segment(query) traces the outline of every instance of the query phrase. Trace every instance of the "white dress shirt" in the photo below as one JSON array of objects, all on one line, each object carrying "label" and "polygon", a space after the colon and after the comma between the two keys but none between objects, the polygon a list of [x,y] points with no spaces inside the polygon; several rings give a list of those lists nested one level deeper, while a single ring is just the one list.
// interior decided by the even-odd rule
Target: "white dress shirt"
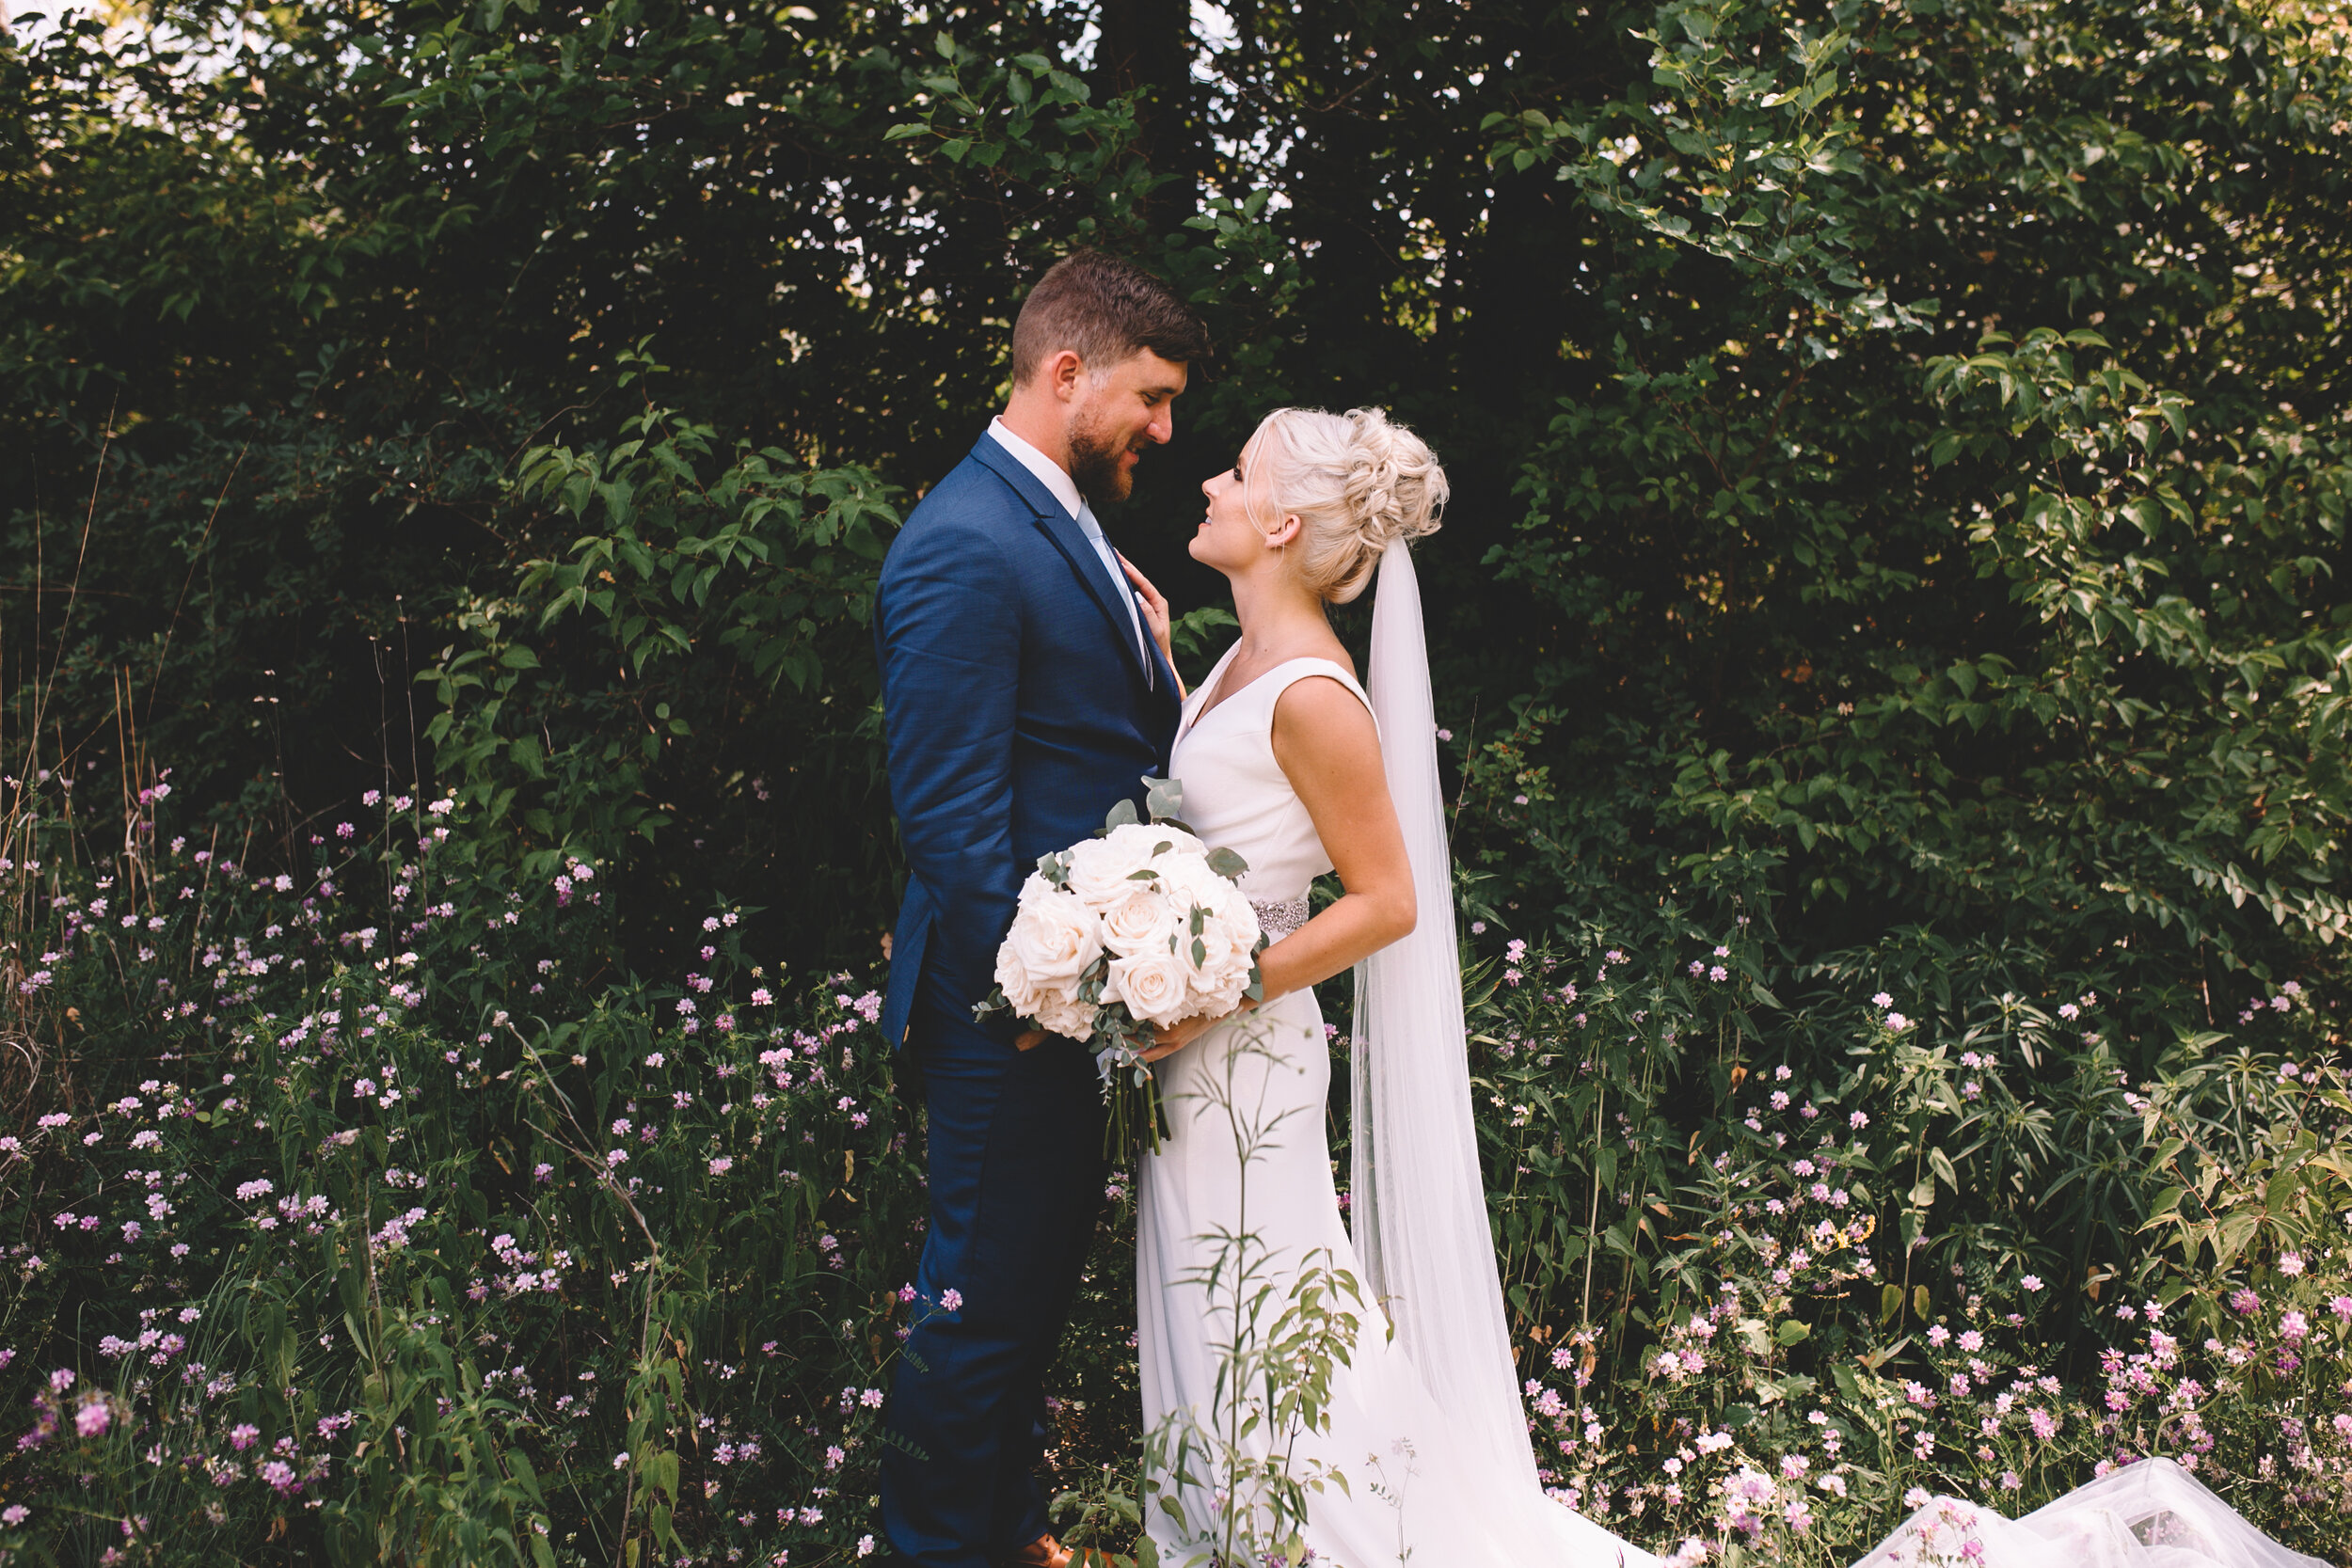
[{"label": "white dress shirt", "polygon": [[1126,605],[1150,685],[1155,685],[1156,662],[1144,630],[1135,594],[1099,523],[1065,469],[1009,429],[999,417],[993,419],[988,433],[1039,480],[1076,523],[1093,546],[1117,596]]}]

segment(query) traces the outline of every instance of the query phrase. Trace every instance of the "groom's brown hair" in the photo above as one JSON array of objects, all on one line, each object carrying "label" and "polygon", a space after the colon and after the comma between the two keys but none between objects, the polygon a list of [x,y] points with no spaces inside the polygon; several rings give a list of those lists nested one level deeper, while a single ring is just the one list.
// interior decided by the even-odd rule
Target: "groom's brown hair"
[{"label": "groom's brown hair", "polygon": [[1075,352],[1090,372],[1105,372],[1144,348],[1170,361],[1189,362],[1207,358],[1212,346],[1204,325],[1168,283],[1136,264],[1093,249],[1077,249],[1045,272],[1029,293],[1015,322],[1012,338],[1013,384],[1025,384],[1046,359],[1066,349]]}]

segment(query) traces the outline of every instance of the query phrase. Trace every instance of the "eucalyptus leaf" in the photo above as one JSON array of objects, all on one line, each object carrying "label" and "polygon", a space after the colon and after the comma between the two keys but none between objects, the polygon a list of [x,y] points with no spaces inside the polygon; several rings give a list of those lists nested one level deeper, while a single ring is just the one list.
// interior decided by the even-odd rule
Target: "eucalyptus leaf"
[{"label": "eucalyptus leaf", "polygon": [[1182,816],[1184,792],[1182,781],[1172,778],[1157,778],[1147,776],[1142,780],[1146,792],[1146,810],[1154,821],[1163,821]]}]

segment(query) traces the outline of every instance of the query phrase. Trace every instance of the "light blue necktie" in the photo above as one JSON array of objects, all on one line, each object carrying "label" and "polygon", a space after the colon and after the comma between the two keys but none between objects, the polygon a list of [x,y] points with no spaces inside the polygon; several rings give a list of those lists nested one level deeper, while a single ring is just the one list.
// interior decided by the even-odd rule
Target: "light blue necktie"
[{"label": "light blue necktie", "polygon": [[1155,669],[1151,648],[1146,641],[1135,594],[1126,579],[1116,555],[1089,507],[1082,500],[1076,518],[1077,524],[1092,545],[1107,575],[1115,594],[1126,606],[1136,636],[1138,650],[1146,672],[1148,687],[1155,687]]}]

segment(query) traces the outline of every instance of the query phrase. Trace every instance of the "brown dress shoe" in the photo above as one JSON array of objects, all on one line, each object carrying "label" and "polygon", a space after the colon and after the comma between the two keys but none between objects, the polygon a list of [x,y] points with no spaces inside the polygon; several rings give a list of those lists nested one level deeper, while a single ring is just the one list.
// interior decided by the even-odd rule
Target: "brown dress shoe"
[{"label": "brown dress shoe", "polygon": [[1133,1568],[1132,1561],[1093,1547],[1070,1548],[1063,1546],[1050,1533],[1018,1550],[996,1560],[997,1568]]},{"label": "brown dress shoe", "polygon": [[1049,1533],[1012,1553],[996,1560],[996,1568],[1072,1568],[1073,1553]]}]

